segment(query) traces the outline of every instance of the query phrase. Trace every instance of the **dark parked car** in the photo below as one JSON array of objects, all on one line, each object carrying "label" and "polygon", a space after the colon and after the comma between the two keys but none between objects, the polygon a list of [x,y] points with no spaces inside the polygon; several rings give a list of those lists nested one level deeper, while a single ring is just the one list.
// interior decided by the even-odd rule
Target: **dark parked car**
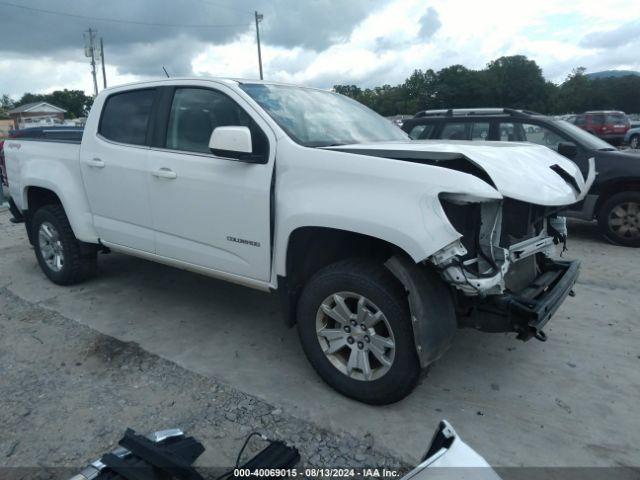
[{"label": "dark parked car", "polygon": [[621,144],[626,133],[630,127],[630,120],[624,112],[620,111],[590,111],[575,116],[573,123],[577,126],[602,139],[616,145]]},{"label": "dark parked car", "polygon": [[640,247],[640,159],[637,155],[619,151],[604,141],[567,122],[532,112],[509,109],[455,109],[451,110],[433,110],[420,112],[413,118],[405,121],[402,127],[414,140],[430,139],[516,141],[530,142],[543,145],[555,150],[574,161],[586,177],[589,159],[594,156],[597,176],[587,197],[580,203],[573,206],[566,214],[573,217],[589,220],[596,219],[603,236],[613,243],[627,246]]}]

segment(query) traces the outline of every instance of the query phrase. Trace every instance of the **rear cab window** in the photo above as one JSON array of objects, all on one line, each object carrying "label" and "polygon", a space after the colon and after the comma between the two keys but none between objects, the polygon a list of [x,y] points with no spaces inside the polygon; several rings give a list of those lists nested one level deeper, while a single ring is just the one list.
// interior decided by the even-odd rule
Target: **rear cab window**
[{"label": "rear cab window", "polygon": [[145,145],[150,116],[156,89],[141,89],[112,94],[106,100],[102,112],[98,132],[104,138],[115,142],[133,145]]}]

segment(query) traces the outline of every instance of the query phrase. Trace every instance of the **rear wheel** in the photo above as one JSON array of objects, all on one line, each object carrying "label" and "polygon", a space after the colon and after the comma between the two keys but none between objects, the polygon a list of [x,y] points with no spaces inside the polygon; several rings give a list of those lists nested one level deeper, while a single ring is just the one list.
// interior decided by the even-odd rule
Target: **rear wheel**
[{"label": "rear wheel", "polygon": [[629,145],[631,149],[639,149],[640,147],[640,134],[635,134],[631,136],[629,141]]},{"label": "rear wheel", "polygon": [[390,272],[381,265],[365,260],[353,259],[333,264],[319,271],[309,280],[302,293],[298,308],[298,330],[304,351],[312,365],[325,382],[344,395],[366,403],[375,404],[386,404],[396,402],[410,393],[416,385],[421,370],[415,346],[406,295],[404,290]]},{"label": "rear wheel", "polygon": [[615,244],[632,247],[640,247],[640,192],[631,192],[627,191],[616,194],[609,198],[602,206],[598,214],[598,222],[600,230],[606,239]]},{"label": "rear wheel", "polygon": [[84,244],[76,239],[63,209],[61,205],[46,205],[35,212],[31,225],[35,251],[38,262],[45,275],[56,284],[69,285],[80,282],[93,276],[97,268],[97,246]]}]

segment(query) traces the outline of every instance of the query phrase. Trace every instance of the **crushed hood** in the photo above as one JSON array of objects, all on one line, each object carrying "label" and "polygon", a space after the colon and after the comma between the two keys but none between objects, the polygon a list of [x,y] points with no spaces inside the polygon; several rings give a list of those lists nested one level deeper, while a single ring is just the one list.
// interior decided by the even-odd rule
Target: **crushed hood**
[{"label": "crushed hood", "polygon": [[548,206],[570,205],[582,199],[593,181],[594,172],[585,180],[576,164],[546,147],[528,143],[504,142],[481,142],[428,140],[422,141],[379,142],[372,143],[335,146],[326,148],[348,153],[366,155],[432,165],[457,170],[474,175],[492,184],[503,196],[530,203]]}]

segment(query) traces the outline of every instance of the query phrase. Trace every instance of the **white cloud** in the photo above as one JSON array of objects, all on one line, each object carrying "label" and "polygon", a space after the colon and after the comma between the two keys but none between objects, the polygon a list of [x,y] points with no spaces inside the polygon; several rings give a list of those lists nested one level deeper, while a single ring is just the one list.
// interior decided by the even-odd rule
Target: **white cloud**
[{"label": "white cloud", "polygon": [[[550,80],[561,81],[574,67],[583,66],[592,71],[604,69],[640,69],[640,58],[637,54],[640,40],[627,34],[636,30],[638,19],[629,18],[628,2],[621,0],[546,0],[542,2],[503,0],[486,0],[482,2],[439,0],[395,0],[385,5],[378,4],[353,27],[350,34],[334,37],[327,48],[317,49],[318,41],[307,48],[302,38],[296,46],[275,46],[269,40],[269,28],[263,34],[263,59],[266,79],[328,87],[340,83],[353,83],[365,86],[400,83],[415,69],[438,69],[457,63],[473,68],[482,68],[490,61],[502,55],[523,54],[536,61]],[[142,72],[153,72],[157,62],[158,76],[162,76],[161,64],[175,65],[182,75],[190,67],[195,75],[258,77],[257,52],[253,31],[249,30],[222,44],[209,43],[177,34],[147,44],[139,41],[120,48],[110,57],[107,49],[109,84],[145,78]],[[82,88],[91,93],[92,86],[88,62],[66,50],[55,57],[39,58],[11,55],[0,61],[0,92],[18,96],[25,91],[48,91],[54,88]],[[278,15],[288,15],[275,10],[268,19],[272,26],[278,22]],[[312,35],[318,29],[310,17],[307,27]],[[429,36],[422,35],[426,23]]]}]

